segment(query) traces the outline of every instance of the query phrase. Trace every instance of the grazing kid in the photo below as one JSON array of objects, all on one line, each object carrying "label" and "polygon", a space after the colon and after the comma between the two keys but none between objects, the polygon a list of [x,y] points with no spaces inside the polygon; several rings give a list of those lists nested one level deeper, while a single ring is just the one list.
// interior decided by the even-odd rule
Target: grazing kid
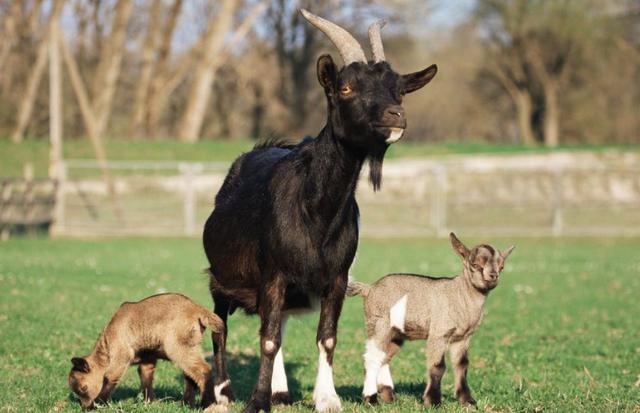
[{"label": "grazing kid", "polygon": [[348,296],[360,295],[364,297],[365,320],[368,338],[365,356],[365,379],[363,393],[365,402],[375,404],[379,393],[382,400],[391,401],[395,398],[389,364],[405,340],[427,339],[428,382],[423,397],[425,406],[438,406],[441,402],[440,382],[445,370],[445,352],[449,349],[455,376],[455,396],[462,405],[476,405],[466,379],[469,362],[467,354],[471,337],[482,321],[484,304],[489,292],[497,286],[505,261],[513,250],[513,246],[502,252],[489,245],[481,244],[470,250],[451,232],[450,237],[453,248],[463,259],[463,274],[450,278],[438,278],[409,274],[389,274],[371,285],[350,281],[347,291]]},{"label": "grazing kid", "polygon": [[85,357],[74,357],[71,361],[73,365],[68,378],[70,388],[79,398],[83,409],[92,408],[95,400],[106,401],[117,384],[131,364],[137,364],[145,401],[153,400],[153,378],[157,359],[170,360],[184,372],[185,386],[183,401],[192,407],[195,406],[196,391],[200,391],[202,407],[206,407],[214,402],[213,385],[211,378],[211,368],[203,357],[201,345],[205,328],[210,328],[215,343],[223,340],[224,326],[219,317],[209,310],[197,304],[182,294],[167,293],[152,296],[137,302],[125,302],[118,309],[100,335],[91,354]]}]

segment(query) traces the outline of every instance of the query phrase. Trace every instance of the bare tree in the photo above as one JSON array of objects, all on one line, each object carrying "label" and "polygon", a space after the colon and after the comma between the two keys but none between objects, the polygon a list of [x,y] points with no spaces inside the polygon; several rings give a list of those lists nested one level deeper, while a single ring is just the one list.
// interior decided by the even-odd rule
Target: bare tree
[{"label": "bare tree", "polygon": [[205,115],[206,107],[210,97],[213,82],[216,71],[227,59],[230,52],[249,32],[255,20],[264,9],[266,5],[262,2],[255,4],[236,29],[228,45],[224,46],[224,37],[231,28],[232,17],[239,4],[239,0],[226,0],[216,15],[210,21],[207,30],[202,39],[203,46],[201,55],[196,64],[194,78],[189,91],[185,110],[178,127],[178,136],[182,141],[193,142],[198,139]]},{"label": "bare tree", "polygon": [[118,78],[120,73],[122,57],[123,57],[126,28],[132,9],[132,0],[118,0],[115,6],[115,11],[110,34],[106,40],[100,56],[99,64],[96,70],[96,75],[93,82],[94,90],[92,105],[93,110],[96,115],[97,127],[97,134],[102,137],[109,119]]},{"label": "bare tree", "polygon": [[224,37],[231,27],[233,19],[233,15],[239,4],[239,0],[223,0],[219,11],[210,20],[203,38],[203,46],[194,71],[194,79],[191,85],[184,112],[178,127],[178,136],[180,140],[190,142],[197,141],[211,91],[214,73],[212,67],[217,54],[222,50]]},{"label": "bare tree", "polygon": [[533,134],[531,126],[534,101],[532,97],[534,90],[539,89],[543,96],[541,111],[543,115],[543,140],[546,146],[554,147],[558,145],[560,140],[561,109],[560,94],[576,61],[577,51],[589,41],[588,28],[592,18],[584,11],[585,2],[573,0],[479,0],[476,13],[484,29],[488,29],[489,33],[486,40],[489,50],[487,66],[511,97],[518,112],[518,123],[524,143],[533,143]]},{"label": "bare tree", "polygon": [[[25,91],[20,102],[16,125],[11,137],[14,142],[21,142],[25,131],[31,118],[39,87],[47,62],[50,47],[49,42],[52,24],[57,21],[62,11],[64,4],[64,0],[55,0],[51,12],[49,16],[47,25],[43,28],[38,48],[36,60],[29,75]],[[35,10],[32,14],[36,15]]]},{"label": "bare tree", "polygon": [[162,4],[160,0],[152,0],[149,10],[149,15],[147,23],[147,31],[143,41],[141,55],[142,59],[140,77],[137,85],[133,110],[132,133],[137,135],[143,123],[146,111],[145,108],[153,74],[154,62],[154,55],[156,51],[158,40],[162,26],[160,21]]},{"label": "bare tree", "polygon": [[17,33],[16,26],[17,26],[21,11],[19,2],[15,1],[11,5],[6,11],[6,16],[4,17],[2,30],[3,40],[0,46],[0,85],[2,85],[5,91],[8,85],[5,82],[4,69],[10,53],[17,40]]}]

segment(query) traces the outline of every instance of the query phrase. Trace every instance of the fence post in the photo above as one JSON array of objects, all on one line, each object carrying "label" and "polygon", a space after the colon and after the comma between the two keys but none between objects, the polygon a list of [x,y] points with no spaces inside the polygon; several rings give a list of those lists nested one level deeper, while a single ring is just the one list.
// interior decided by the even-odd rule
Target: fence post
[{"label": "fence post", "polygon": [[441,164],[437,164],[433,167],[434,183],[431,208],[431,224],[435,231],[437,236],[440,237],[446,236],[447,228],[446,229],[447,223],[446,209],[447,201],[447,170],[445,165]]},{"label": "fence post", "polygon": [[179,168],[182,173],[184,182],[184,231],[185,235],[190,236],[195,235],[196,229],[196,195],[193,183],[195,173],[201,171],[201,164],[181,163]]},{"label": "fence post", "polygon": [[552,180],[552,232],[553,236],[561,236],[562,234],[564,225],[563,220],[562,206],[563,192],[562,182],[563,176],[563,172],[562,168],[558,168],[553,171]]},{"label": "fence post", "polygon": [[68,170],[67,163],[60,159],[57,170],[58,173],[56,178],[54,199],[53,224],[50,230],[51,235],[54,237],[64,232],[65,224],[65,209],[66,205],[65,200],[65,192]]}]

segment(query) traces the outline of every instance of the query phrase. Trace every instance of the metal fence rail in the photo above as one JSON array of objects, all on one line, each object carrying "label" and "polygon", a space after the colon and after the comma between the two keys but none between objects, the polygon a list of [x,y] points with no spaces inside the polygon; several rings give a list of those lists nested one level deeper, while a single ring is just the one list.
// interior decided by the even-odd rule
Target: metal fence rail
[{"label": "metal fence rail", "polygon": [[[358,191],[363,236],[376,237],[442,236],[452,229],[471,235],[506,235],[510,236],[567,235],[583,236],[618,235],[640,235],[640,167],[635,163],[606,162],[542,155],[531,157],[459,157],[441,160],[402,160],[385,162],[383,189],[375,194],[366,181],[367,173],[363,172]],[[229,163],[177,162],[109,162],[109,169],[114,181],[115,197],[109,197],[97,163],[90,160],[69,160],[64,163],[55,223],[55,234],[67,236],[151,235],[156,236],[198,236],[213,206],[214,197],[223,182]]]}]

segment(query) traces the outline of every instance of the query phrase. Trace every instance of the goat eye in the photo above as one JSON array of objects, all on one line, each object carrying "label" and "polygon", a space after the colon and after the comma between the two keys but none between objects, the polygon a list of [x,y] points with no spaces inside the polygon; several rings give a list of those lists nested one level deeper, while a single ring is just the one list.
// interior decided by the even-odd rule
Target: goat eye
[{"label": "goat eye", "polygon": [[347,95],[351,94],[353,90],[352,90],[351,86],[347,85],[346,85],[342,87],[340,91],[342,95]]}]

